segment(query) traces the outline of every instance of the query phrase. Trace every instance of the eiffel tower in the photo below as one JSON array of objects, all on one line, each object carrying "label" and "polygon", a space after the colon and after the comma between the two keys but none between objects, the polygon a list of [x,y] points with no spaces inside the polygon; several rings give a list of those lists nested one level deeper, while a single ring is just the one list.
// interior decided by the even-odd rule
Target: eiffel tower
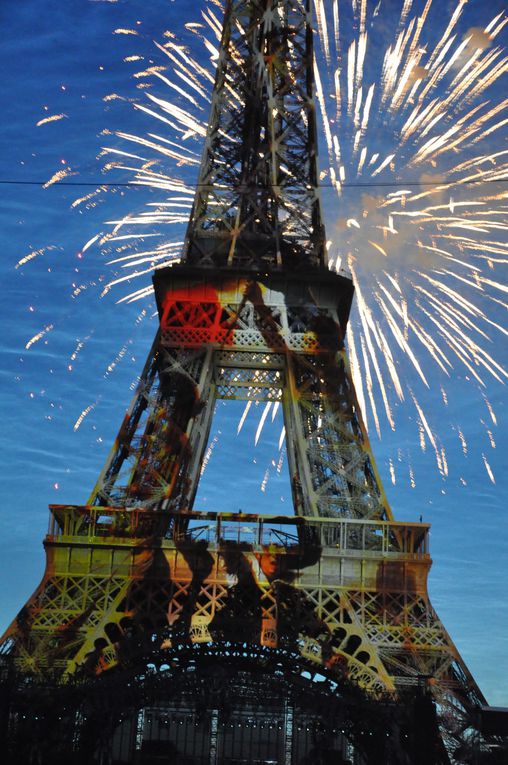
[{"label": "eiffel tower", "polygon": [[[432,607],[426,585],[429,568],[428,524],[395,521],[382,487],[352,383],[344,340],[354,289],[350,276],[328,270],[319,197],[310,0],[228,0],[203,157],[180,264],[157,271],[153,279],[161,325],[113,448],[86,506],[52,505],[43,580],[0,641],[9,720],[5,727],[10,753],[28,752],[35,762],[53,762],[66,745],[66,762],[285,763],[459,763],[474,731],[473,712],[486,702]],[[282,404],[294,513],[288,516],[201,512],[193,507],[216,402],[221,399]]]}]

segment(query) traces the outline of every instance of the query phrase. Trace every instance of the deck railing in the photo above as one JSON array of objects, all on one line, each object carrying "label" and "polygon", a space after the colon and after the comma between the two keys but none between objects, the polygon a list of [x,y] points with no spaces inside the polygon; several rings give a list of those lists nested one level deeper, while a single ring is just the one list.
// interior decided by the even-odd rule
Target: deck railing
[{"label": "deck railing", "polygon": [[382,556],[393,554],[420,558],[428,556],[428,524],[342,518],[308,518],[293,516],[274,516],[238,513],[192,512],[181,514],[155,511],[144,508],[129,508],[65,505],[50,505],[51,514],[47,540],[51,542],[102,540],[111,544],[127,544],[131,542],[151,544],[157,539],[177,543],[202,541],[209,545],[219,545],[225,542],[233,542],[255,548],[266,546],[283,554],[286,549],[305,545],[325,548],[330,553],[333,549],[356,554]]}]

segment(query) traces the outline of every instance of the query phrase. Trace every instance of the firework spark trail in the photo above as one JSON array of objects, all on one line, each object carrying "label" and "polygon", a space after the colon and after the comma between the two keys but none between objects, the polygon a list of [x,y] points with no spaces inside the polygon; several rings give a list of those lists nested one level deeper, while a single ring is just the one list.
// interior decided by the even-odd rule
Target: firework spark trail
[{"label": "firework spark trail", "polygon": [[25,345],[26,350],[30,349],[33,345],[43,338],[43,337],[54,329],[54,324],[48,324],[44,329],[40,331],[30,339],[29,339]]},{"label": "firework spark trail", "polygon": [[[399,367],[399,357],[406,357],[424,389],[430,385],[431,368],[448,377],[460,365],[483,388],[489,378],[504,380],[507,372],[485,348],[507,332],[492,310],[507,307],[500,297],[508,291],[503,277],[494,272],[508,263],[506,194],[489,185],[508,178],[508,153],[491,146],[506,125],[508,100],[500,100],[496,88],[508,65],[500,36],[508,21],[505,13],[486,18],[483,29],[466,29],[467,0],[458,0],[447,16],[438,0],[401,0],[395,23],[379,3],[375,8],[363,0],[350,3],[314,1],[319,35],[315,53],[316,95],[322,120],[328,163],[320,175],[329,179],[336,201],[327,201],[328,218],[334,210],[341,234],[333,248],[334,265],[349,264],[358,286],[355,313],[348,328],[348,346],[358,399],[367,420],[369,410],[378,435],[382,430],[375,400],[379,392],[389,426],[396,424],[391,398],[403,399],[408,384]],[[168,33],[163,44],[155,43],[162,61],[140,71],[137,79],[150,80],[158,88],[133,105],[164,128],[141,136],[125,132],[115,135],[147,156],[105,147],[105,156],[126,160],[125,165],[112,163],[133,173],[132,183],[164,192],[166,199],[138,213],[112,222],[115,252],[109,259],[110,266],[128,271],[125,277],[117,273],[103,291],[151,272],[179,258],[178,246],[167,245],[165,236],[151,249],[139,245],[144,236],[161,236],[160,226],[185,224],[194,196],[193,184],[174,167],[193,170],[199,166],[222,25],[214,9],[207,7],[200,23],[186,23],[187,30],[208,52],[209,64]],[[429,439],[441,474],[447,474],[447,461],[422,407],[423,396],[413,384],[409,397],[418,415],[422,445]],[[359,177],[377,186],[367,194],[346,188],[349,180]],[[118,299],[127,303],[152,293],[146,285]],[[230,104],[242,109],[241,97],[225,82]],[[262,429],[270,407],[266,405],[258,430]],[[249,409],[247,405],[239,425],[239,432]],[[387,38],[386,28],[394,29],[392,40]]]},{"label": "firework spark trail", "polygon": [[[394,430],[394,422],[390,405],[389,404],[385,385],[372,339],[374,337],[380,350],[384,350],[384,346],[380,341],[378,331],[378,326],[372,317],[372,313],[364,301],[362,293],[357,286],[357,297],[366,345],[375,371],[382,397],[387,418],[390,425]],[[355,276],[354,267],[350,262],[351,273]]]},{"label": "firework spark trail", "polygon": [[36,123],[36,127],[43,126],[41,125],[45,124],[61,120],[62,119],[67,118],[67,115],[63,113],[59,113],[61,114],[52,115],[44,118],[40,120]]},{"label": "firework spark trail", "polygon": [[359,404],[360,411],[364,412],[364,420],[366,428],[368,429],[368,411],[365,405],[365,399],[363,387],[363,380],[361,372],[361,368],[356,350],[355,337],[350,324],[348,324],[347,331],[347,343],[352,377]]},{"label": "firework spark trail", "polygon": [[[335,259],[340,262],[352,257],[355,264],[356,280],[361,282],[364,299],[358,301],[364,360],[364,371],[358,376],[353,363],[356,384],[361,395],[360,378],[365,377],[369,394],[373,383],[369,367],[373,365],[378,380],[377,357],[372,344],[373,324],[372,302],[376,301],[396,343],[425,377],[414,346],[415,339],[445,374],[449,374],[450,363],[443,345],[483,384],[474,366],[478,366],[499,381],[507,373],[471,336],[477,333],[485,342],[490,340],[489,327],[505,335],[506,330],[473,303],[448,286],[454,280],[477,292],[487,288],[507,292],[503,281],[482,276],[478,260],[487,260],[490,268],[505,261],[506,247],[502,241],[491,241],[486,234],[506,231],[506,208],[474,210],[495,203],[504,195],[474,195],[466,200],[451,196],[453,190],[475,181],[491,181],[507,178],[507,166],[502,152],[487,152],[462,162],[449,164],[443,177],[448,183],[441,185],[433,167],[434,186],[410,198],[411,191],[390,200],[390,193],[376,204],[377,212],[387,205],[401,204],[402,209],[394,211],[383,225],[379,213],[364,208],[362,215],[349,216],[346,228],[351,243]],[[471,35],[460,41],[455,33],[465,2],[458,4],[438,44],[425,64],[422,50],[417,50],[432,3],[426,2],[423,14],[416,19],[410,17],[412,2],[404,2],[397,38],[384,57],[381,96],[374,96],[362,124],[362,135],[358,135],[359,105],[369,83],[356,77],[360,38],[348,41],[347,74],[341,83],[340,66],[332,72],[336,105],[346,98],[348,108],[337,128],[341,141],[332,133],[332,141],[339,145],[334,154],[347,162],[359,153],[356,175],[368,168],[372,178],[396,171],[398,155],[411,140],[413,158],[405,167],[414,167],[444,157],[454,159],[452,151],[477,144],[507,124],[501,117],[507,102],[473,104],[474,99],[483,94],[507,68],[501,50],[470,49]],[[377,257],[368,259],[365,243],[388,260],[393,259],[407,297],[422,287],[417,281],[433,279],[433,289],[442,293],[440,299],[428,292],[425,306],[419,299],[405,299],[406,314],[403,334],[394,315],[402,319],[402,313],[388,286],[379,278],[373,280],[377,289],[367,296],[362,268],[377,270]],[[368,148],[369,111],[377,112],[380,99],[386,103],[388,120],[407,113],[398,132],[399,144],[393,152]],[[441,249],[434,242],[452,237],[452,229],[468,230],[479,239],[455,236],[452,248]],[[446,191],[450,192],[449,202],[415,209],[414,204],[426,198],[439,197]],[[410,257],[409,270],[397,252],[402,236],[397,237],[400,227]],[[382,354],[396,393],[400,397],[390,354]],[[408,301],[423,314],[424,322],[406,318]],[[440,471],[447,474],[446,455],[433,444]],[[434,255],[449,259],[450,267],[436,269]],[[448,123],[447,110],[458,112],[458,118],[443,128],[438,125]],[[503,20],[499,15],[484,31],[491,32]],[[424,252],[430,253],[429,265],[422,268]],[[445,215],[464,207],[464,215]],[[348,340],[352,358],[356,357],[355,346]],[[435,329],[429,332],[424,325],[434,321]],[[372,235],[375,229],[383,232],[383,239]],[[343,186],[335,185],[337,193],[344,195]],[[422,239],[422,226],[430,239]],[[418,75],[411,86],[410,73]],[[341,167],[342,179],[350,173]],[[384,265],[383,276],[392,279]],[[331,179],[338,168],[329,168]],[[418,227],[417,239],[410,231]],[[478,261],[466,262],[468,255]],[[437,93],[449,77],[442,93]]]},{"label": "firework spark trail", "polygon": [[245,408],[237,427],[237,434],[238,436],[241,431],[248,413],[250,409],[252,404],[252,400],[248,400],[246,404]]},{"label": "firework spark trail", "polygon": [[484,400],[489,412],[491,418],[494,425],[497,425],[497,419],[494,411],[491,404],[488,399],[484,396],[483,395]]},{"label": "firework spark trail", "polygon": [[96,408],[97,402],[94,403],[86,407],[80,414],[73,426],[73,431],[76,432],[79,428],[86,417]]},{"label": "firework spark trail", "polygon": [[259,439],[264,425],[267,417],[272,406],[272,402],[268,402],[266,403],[257,428],[254,441],[254,444],[257,445]]},{"label": "firework spark trail", "polygon": [[82,197],[75,199],[70,206],[72,210],[78,207],[83,204],[85,204],[87,209],[91,209],[93,207],[97,204],[97,197],[107,191],[107,186],[98,186],[96,190],[87,194]]},{"label": "firework spark trail", "polygon": [[425,415],[411,389],[410,388],[410,393],[424,431],[427,435],[434,450],[439,471],[443,474],[445,471],[443,460],[443,452],[438,446],[435,435],[432,431]]},{"label": "firework spark trail", "polygon": [[[150,149],[154,150],[163,156],[168,158],[177,160],[178,164],[199,165],[200,159],[196,154],[189,156],[181,152],[188,151],[185,147],[179,147],[181,151],[176,151],[163,145],[165,143],[176,145],[172,142],[167,141],[163,138],[154,136],[157,140],[148,140],[142,137],[118,131],[117,136],[128,141],[136,143]],[[141,159],[140,157],[115,149],[106,147],[102,149],[104,154],[113,153],[130,158]]]},{"label": "firework spark trail", "polygon": [[217,435],[214,435],[212,440],[206,451],[200,471],[200,476],[203,476],[212,455],[213,451],[217,444],[219,440]]},{"label": "firework spark trail", "polygon": [[64,180],[64,179],[77,174],[77,173],[72,171],[70,167],[66,167],[65,169],[59,170],[54,173],[48,181],[47,181],[41,186],[45,189],[58,182]]},{"label": "firework spark trail", "polygon": [[490,465],[484,453],[482,456],[487,473],[492,483],[494,484],[496,483],[495,478]]},{"label": "firework spark trail", "polygon": [[50,245],[45,247],[34,250],[29,253],[23,257],[15,264],[15,268],[17,269],[46,252],[58,249],[56,245]]},{"label": "firework spark trail", "polygon": [[395,471],[392,459],[390,457],[389,462],[389,470],[392,484],[396,486],[396,480]]}]

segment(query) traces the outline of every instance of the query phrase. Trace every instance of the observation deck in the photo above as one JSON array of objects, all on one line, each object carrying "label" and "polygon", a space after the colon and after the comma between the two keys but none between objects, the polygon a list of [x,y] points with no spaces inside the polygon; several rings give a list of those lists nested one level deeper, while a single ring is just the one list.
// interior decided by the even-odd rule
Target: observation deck
[{"label": "observation deck", "polygon": [[[409,560],[430,560],[428,540],[430,524],[395,521],[267,515],[247,513],[193,512],[183,513],[159,512],[144,508],[102,507],[87,505],[50,505],[50,522],[45,543],[87,544],[91,542],[108,545],[151,545],[151,538],[161,536],[161,529],[167,527],[162,544],[169,547],[173,543],[202,541],[209,546],[219,546],[224,542],[233,542],[247,546],[255,552],[267,546],[282,554],[285,548],[308,545],[329,548],[351,556],[386,557]],[[185,528],[177,522],[185,521]]]}]

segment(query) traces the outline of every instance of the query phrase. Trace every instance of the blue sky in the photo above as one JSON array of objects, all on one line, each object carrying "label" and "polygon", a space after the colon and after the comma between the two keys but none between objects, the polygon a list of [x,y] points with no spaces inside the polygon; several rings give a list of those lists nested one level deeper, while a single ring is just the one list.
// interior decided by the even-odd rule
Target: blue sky
[{"label": "blue sky", "polygon": [[[103,287],[115,274],[98,248],[81,249],[109,221],[161,198],[160,193],[138,188],[120,189],[100,195],[89,210],[85,204],[72,208],[72,202],[95,187],[0,185],[0,214],[4,246],[0,266],[3,285],[0,384],[3,419],[0,448],[4,471],[0,542],[4,573],[0,587],[0,627],[6,626],[38,583],[44,562],[41,542],[47,527],[47,504],[53,502],[85,503],[110,446],[156,330],[153,303],[116,304],[129,288],[122,285],[100,298]],[[459,366],[445,382],[449,401],[443,408],[439,371],[428,366],[429,390],[422,387],[404,357],[397,360],[403,381],[412,385],[447,455],[448,477],[439,474],[431,447],[424,453],[419,449],[415,410],[407,400],[396,404],[395,432],[381,415],[382,438],[372,435],[373,448],[396,518],[432,522],[430,590],[433,604],[489,701],[507,706],[508,648],[507,573],[508,550],[507,495],[507,388],[491,378],[484,391],[496,415],[496,426],[482,395]],[[190,7],[182,2],[121,0],[70,0],[65,3],[3,0],[0,17],[4,31],[0,62],[4,85],[4,119],[1,127],[0,180],[47,181],[56,171],[71,167],[69,181],[98,184],[103,180],[101,146],[121,144],[103,130],[147,133],[154,128],[148,116],[132,109],[130,101],[144,97],[133,74],[140,68],[123,60],[137,54],[156,65],[164,63],[153,45],[169,29],[196,51],[196,37],[182,26],[188,21],[200,21],[200,2]],[[281,495],[288,499],[284,469],[278,479],[271,462],[278,459],[279,418],[267,425],[258,447],[252,447],[260,410],[250,412],[239,443],[234,435],[239,412],[213,426],[218,445],[208,465],[198,502],[211,509],[234,509],[250,500],[253,510],[282,512]],[[237,470],[238,446],[250,451],[249,493],[241,485],[236,495],[226,497],[219,491],[226,475]],[[323,191],[329,236],[341,238],[335,199]],[[470,0],[463,31],[480,24],[484,15],[483,2]],[[494,355],[500,363],[508,364],[505,336],[492,333]],[[489,305],[489,317],[505,326],[502,309]],[[381,3],[386,20],[400,6],[397,2]],[[491,148],[499,150],[507,135],[494,135]],[[36,126],[46,116],[66,114],[64,118]],[[128,181],[130,174],[116,169],[113,180]],[[120,28],[137,30],[138,36],[112,33]],[[488,477],[482,454],[486,456],[496,482]],[[263,493],[259,488],[268,468],[270,476]],[[457,431],[461,430],[467,442],[466,456]],[[103,100],[114,92],[127,100]],[[178,241],[182,230],[166,234]],[[486,430],[490,430],[497,448],[492,447]],[[393,485],[390,471],[390,459],[396,477]],[[43,331],[43,335],[26,348],[29,341]]]}]

